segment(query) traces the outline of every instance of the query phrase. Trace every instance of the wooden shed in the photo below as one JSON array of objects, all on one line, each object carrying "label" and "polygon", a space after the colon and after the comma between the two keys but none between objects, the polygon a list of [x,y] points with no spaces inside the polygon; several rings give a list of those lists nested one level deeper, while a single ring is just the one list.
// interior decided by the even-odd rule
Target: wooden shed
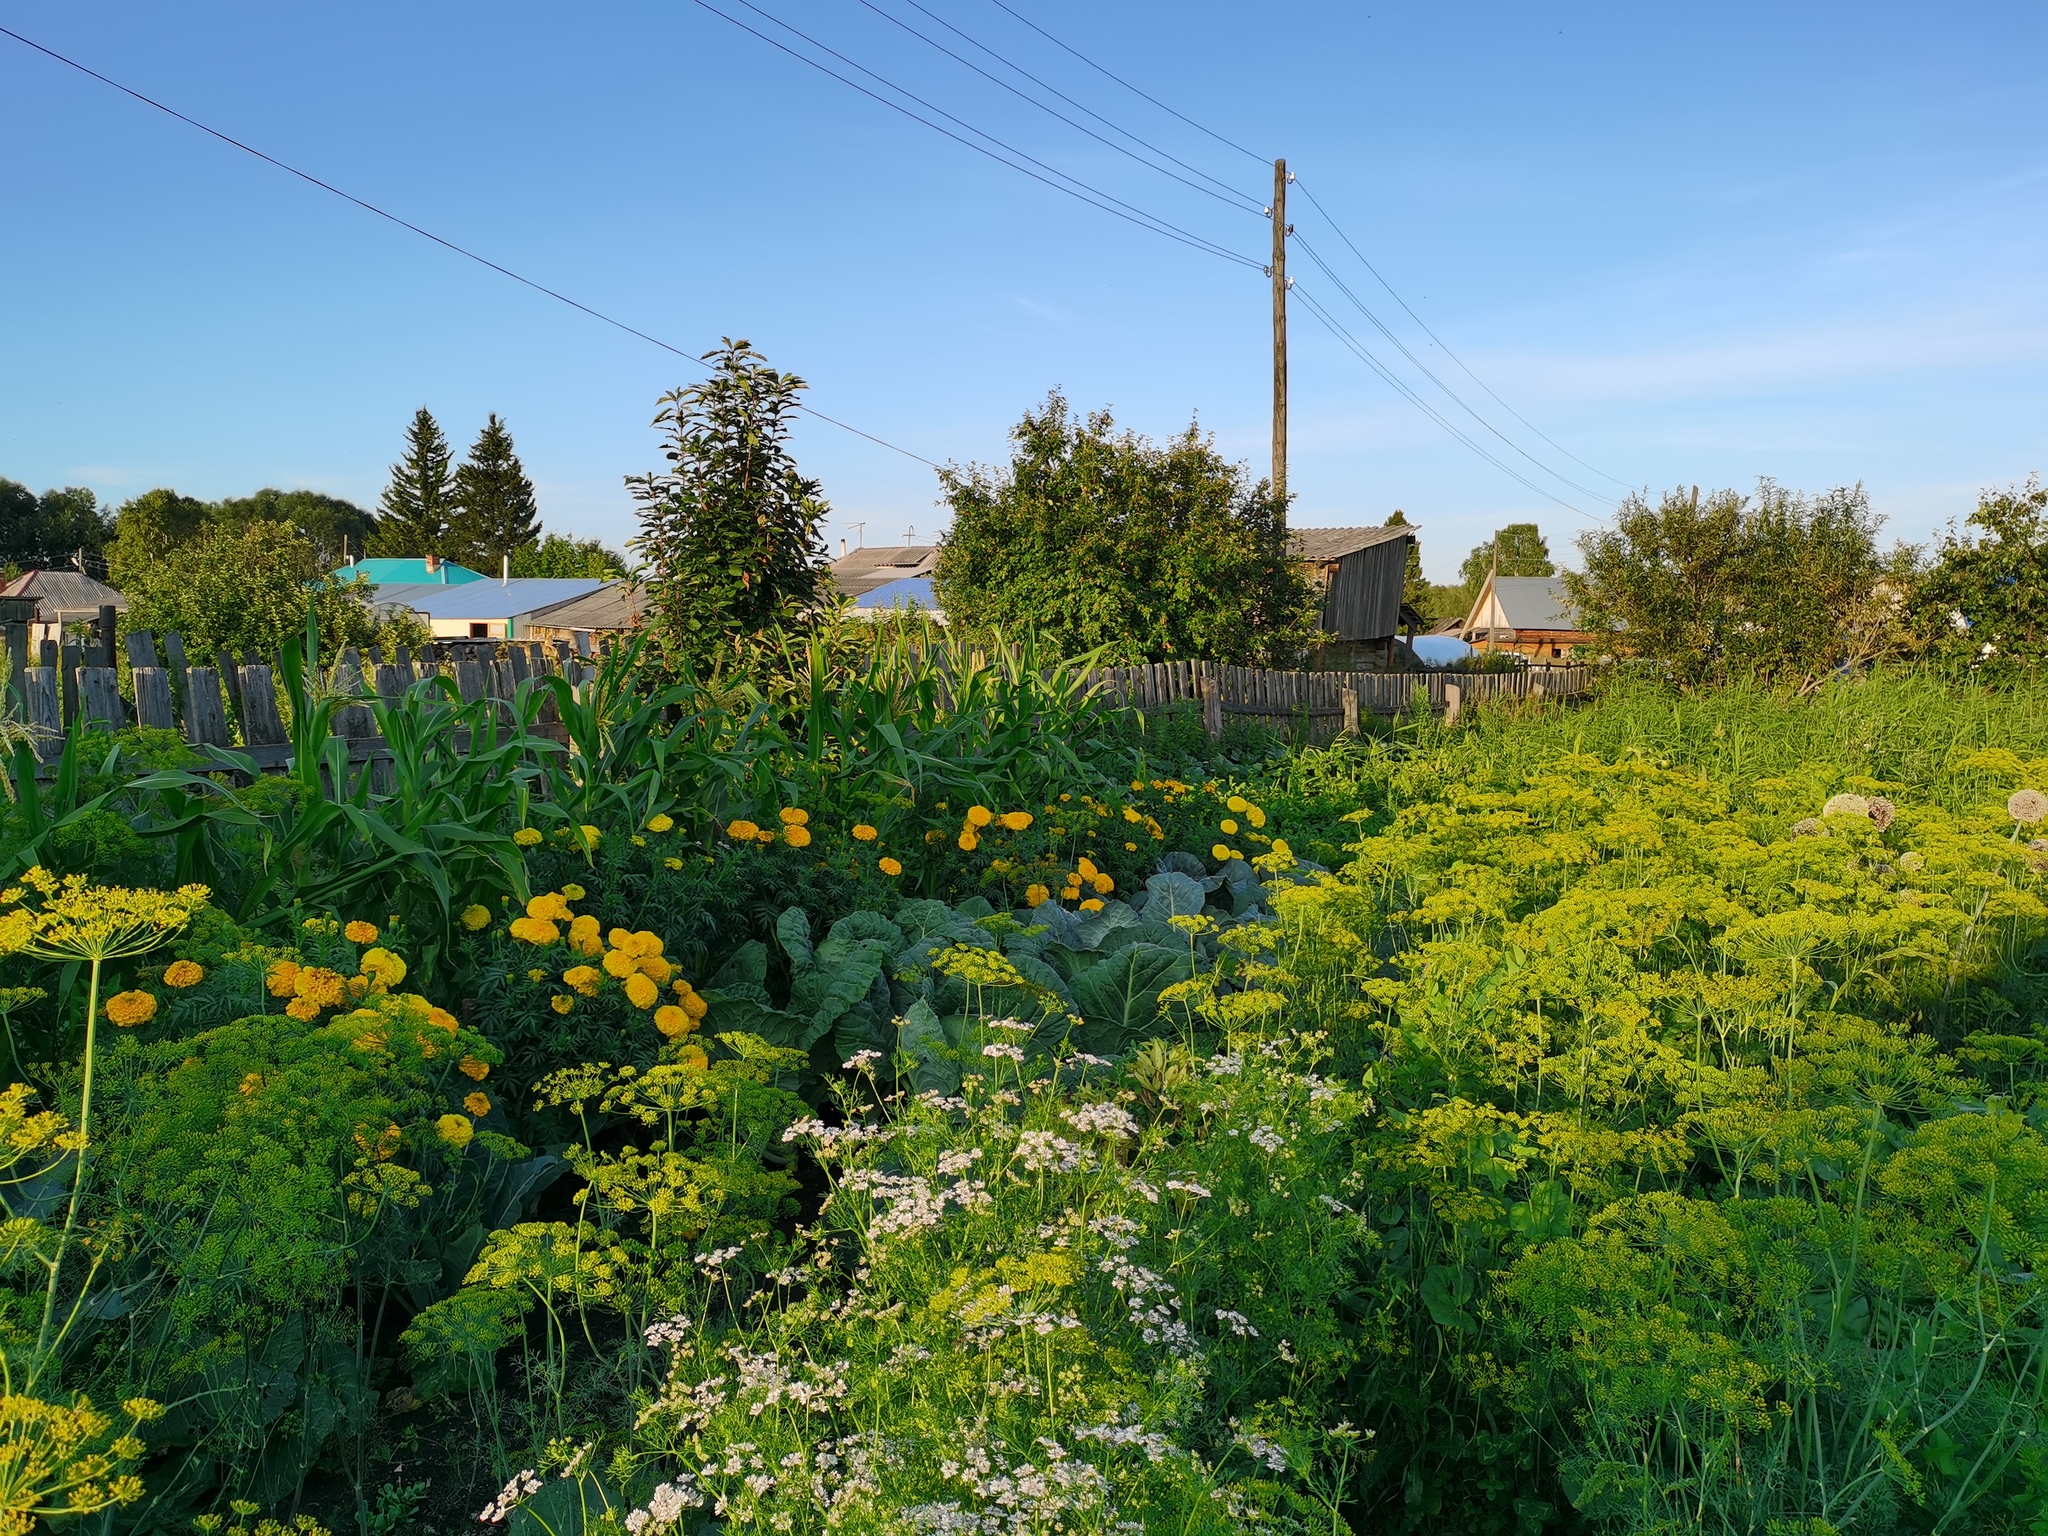
[{"label": "wooden shed", "polygon": [[1290,550],[1323,600],[1321,628],[1342,643],[1388,643],[1403,628],[1402,601],[1409,549],[1417,530],[1410,525],[1334,528],[1297,528],[1290,532]]}]

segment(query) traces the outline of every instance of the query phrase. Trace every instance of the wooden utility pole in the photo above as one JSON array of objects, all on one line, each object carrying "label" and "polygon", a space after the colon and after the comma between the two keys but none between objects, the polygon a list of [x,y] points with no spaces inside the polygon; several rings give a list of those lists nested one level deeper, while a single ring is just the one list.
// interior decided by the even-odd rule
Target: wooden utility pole
[{"label": "wooden utility pole", "polygon": [[1274,190],[1270,213],[1273,229],[1272,261],[1269,269],[1272,285],[1273,331],[1273,371],[1272,480],[1274,491],[1284,510],[1287,492],[1287,402],[1286,297],[1288,284],[1285,270],[1287,225],[1285,204],[1288,178],[1285,159],[1274,161]]}]

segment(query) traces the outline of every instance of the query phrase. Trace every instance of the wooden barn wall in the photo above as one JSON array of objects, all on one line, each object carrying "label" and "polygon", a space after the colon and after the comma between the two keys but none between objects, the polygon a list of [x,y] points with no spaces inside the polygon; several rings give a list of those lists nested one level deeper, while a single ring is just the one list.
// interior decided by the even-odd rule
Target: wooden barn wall
[{"label": "wooden barn wall", "polygon": [[1393,540],[1343,556],[1325,592],[1322,628],[1346,641],[1378,641],[1397,634],[1400,629],[1400,608],[1406,570],[1407,540]]}]

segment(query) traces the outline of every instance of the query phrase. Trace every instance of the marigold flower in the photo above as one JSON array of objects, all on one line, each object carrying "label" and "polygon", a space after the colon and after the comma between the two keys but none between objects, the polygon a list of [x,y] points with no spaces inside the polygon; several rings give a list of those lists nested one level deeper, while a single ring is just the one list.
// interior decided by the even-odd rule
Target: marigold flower
[{"label": "marigold flower", "polygon": [[1033,883],[1027,887],[1024,898],[1025,905],[1030,908],[1036,908],[1050,898],[1050,889],[1042,883]]},{"label": "marigold flower", "polygon": [[560,893],[567,901],[580,901],[586,896],[585,888],[575,882],[562,885]]},{"label": "marigold flower", "polygon": [[1030,812],[1019,811],[1004,812],[999,819],[1004,828],[1013,832],[1020,832],[1028,829],[1033,823],[1034,819]]},{"label": "marigold flower", "polygon": [[557,942],[561,937],[561,930],[553,920],[528,916],[515,919],[508,925],[509,934],[516,939],[536,945],[543,945]]},{"label": "marigold flower", "polygon": [[1239,829],[1238,823],[1232,819],[1225,819],[1220,822],[1220,830],[1227,835],[1235,835]]},{"label": "marigold flower", "polygon": [[475,1081],[483,1081],[490,1072],[490,1065],[472,1056],[464,1056],[458,1064],[458,1071]]},{"label": "marigold flower", "polygon": [[474,1136],[474,1126],[469,1118],[461,1114],[449,1113],[438,1118],[435,1125],[436,1132],[442,1141],[458,1151],[466,1148]]},{"label": "marigold flower", "polygon": [[353,920],[348,923],[343,931],[344,937],[350,942],[356,944],[374,944],[380,934],[375,925],[359,920]]},{"label": "marigold flower", "polygon": [[538,830],[530,827],[522,827],[513,834],[513,840],[518,847],[529,848],[539,845],[543,839],[542,833]]},{"label": "marigold flower", "polygon": [[363,973],[388,989],[401,983],[408,975],[408,967],[402,958],[386,949],[380,947],[370,949],[361,957],[360,968]]},{"label": "marigold flower", "polygon": [[637,834],[633,834],[630,838],[630,843],[635,847],[643,847],[647,846],[647,841],[644,836]]},{"label": "marigold flower", "polygon": [[979,804],[973,804],[965,811],[965,820],[968,825],[977,829],[988,826],[996,817],[989,808]]},{"label": "marigold flower", "polygon": [[585,965],[573,967],[563,972],[562,980],[582,996],[596,996],[601,984],[601,973],[595,968]]},{"label": "marigold flower", "polygon": [[291,1017],[303,1022],[310,1022],[317,1017],[320,1011],[320,1005],[312,999],[304,997],[294,997],[286,1005],[285,1011]]},{"label": "marigold flower", "polygon": [[1080,881],[1091,881],[1099,872],[1096,865],[1088,858],[1084,856],[1077,860],[1077,873]]},{"label": "marigold flower", "polygon": [[580,943],[598,936],[601,926],[597,918],[589,914],[582,914],[572,918],[567,931],[571,942]]},{"label": "marigold flower", "polygon": [[467,1095],[463,1101],[465,1110],[472,1116],[479,1118],[489,1115],[491,1109],[491,1101],[485,1093],[478,1091]]},{"label": "marigold flower", "polygon": [[661,1033],[671,1039],[681,1038],[696,1028],[696,1022],[683,1007],[671,1003],[658,1007],[654,1012],[654,1022]]},{"label": "marigold flower", "polygon": [[893,857],[885,856],[878,860],[878,867],[883,874],[892,877],[900,876],[903,872],[903,865]]},{"label": "marigold flower", "polygon": [[155,1016],[158,1006],[156,998],[146,991],[132,990],[117,994],[106,1001],[105,1008],[106,1017],[119,1027],[133,1027],[147,1022]]},{"label": "marigold flower", "polygon": [[203,979],[205,974],[204,968],[191,960],[176,960],[166,968],[163,979],[167,986],[181,989],[193,986]]},{"label": "marigold flower", "polygon": [[574,998],[566,994],[557,994],[551,998],[550,1005],[558,1014],[567,1015],[574,1006]]},{"label": "marigold flower", "polygon": [[573,920],[573,915],[568,909],[568,902],[564,892],[549,892],[529,898],[525,908],[526,916],[537,919],[567,922]]},{"label": "marigold flower", "polygon": [[1115,886],[1113,878],[1105,873],[1098,873],[1091,883],[1096,894],[1105,896],[1114,892]]},{"label": "marigold flower", "polygon": [[757,830],[754,838],[757,843],[764,846],[771,845],[775,842],[776,838],[775,832],[764,827]]},{"label": "marigold flower", "polygon": [[1080,910],[1092,912],[1104,910],[1104,902],[1098,898],[1090,898],[1080,903]]},{"label": "marigold flower", "polygon": [[450,1033],[455,1033],[459,1027],[458,1022],[453,1014],[438,1006],[430,1006],[427,1015],[429,1023]]},{"label": "marigold flower", "polygon": [[605,973],[621,980],[636,973],[638,969],[638,959],[623,948],[615,948],[604,952],[600,963]]},{"label": "marigold flower", "polygon": [[1231,856],[1231,851],[1228,846],[1222,843],[1218,843],[1212,846],[1211,853],[1213,858],[1221,863],[1227,861]]},{"label": "marigold flower", "polygon": [[625,979],[625,995],[634,1006],[643,1010],[654,1006],[659,997],[659,988],[652,978],[637,972]]},{"label": "marigold flower", "polygon": [[325,967],[301,967],[295,980],[295,991],[298,997],[309,1000],[319,1007],[338,1006],[347,996],[346,981],[339,973]]},{"label": "marigold flower", "polygon": [[667,983],[673,973],[673,966],[666,958],[658,954],[644,954],[638,957],[639,971],[658,985]]},{"label": "marigold flower", "polygon": [[1137,852],[1137,843],[1127,841],[1124,845],[1125,851],[1130,852]]},{"label": "marigold flower", "polygon": [[866,823],[858,823],[851,830],[852,837],[856,840],[864,842],[871,842],[877,840],[879,836],[878,828]]},{"label": "marigold flower", "polygon": [[1246,813],[1249,809],[1249,803],[1241,796],[1233,794],[1225,802],[1227,810],[1237,813]]},{"label": "marigold flower", "polygon": [[674,819],[666,813],[658,813],[647,822],[646,827],[648,831],[658,834],[667,833],[674,827]]},{"label": "marigold flower", "polygon": [[692,1020],[701,1020],[708,1012],[708,1001],[699,994],[692,992],[682,997],[678,1004]]},{"label": "marigold flower", "polygon": [[1274,837],[1271,847],[1273,855],[1283,858],[1289,858],[1293,857],[1291,848],[1284,838]]},{"label": "marigold flower", "polygon": [[970,852],[975,851],[978,847],[978,837],[972,829],[964,829],[958,835],[957,842],[960,850]]},{"label": "marigold flower", "polygon": [[1253,828],[1258,829],[1263,828],[1267,820],[1267,815],[1261,808],[1255,805],[1250,805],[1245,813]]},{"label": "marigold flower", "polygon": [[786,826],[799,827],[808,825],[809,813],[801,808],[783,808],[778,811],[778,818]]},{"label": "marigold flower", "polygon": [[460,921],[466,929],[473,932],[480,931],[488,926],[491,920],[489,909],[480,904],[470,904],[460,915]]},{"label": "marigold flower", "polygon": [[664,867],[672,871],[680,871],[683,867],[683,861],[677,857],[669,857],[664,859]]},{"label": "marigold flower", "polygon": [[725,830],[726,836],[736,842],[753,841],[760,829],[752,821],[742,818],[727,823]]},{"label": "marigold flower", "polygon": [[280,960],[273,963],[266,973],[266,988],[272,997],[288,998],[295,994],[296,980],[299,968],[295,961]]},{"label": "marigold flower", "polygon": [[593,849],[597,847],[602,837],[601,829],[593,825],[585,824],[578,829],[582,835],[583,843],[586,849]]},{"label": "marigold flower", "polygon": [[372,985],[371,978],[361,974],[348,978],[347,985],[349,994],[352,999],[360,1000],[368,994]]},{"label": "marigold flower", "polygon": [[546,978],[547,972],[543,968],[535,967],[529,969],[526,974],[529,981],[538,984]]},{"label": "marigold flower", "polygon": [[805,825],[794,824],[786,827],[784,837],[789,846],[799,848],[809,846],[812,840],[812,834]]}]

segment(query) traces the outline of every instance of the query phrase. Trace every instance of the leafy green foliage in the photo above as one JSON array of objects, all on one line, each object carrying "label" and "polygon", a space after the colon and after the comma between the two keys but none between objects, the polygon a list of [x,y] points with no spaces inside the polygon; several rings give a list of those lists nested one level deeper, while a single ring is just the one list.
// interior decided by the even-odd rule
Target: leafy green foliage
[{"label": "leafy green foliage", "polygon": [[627,570],[624,558],[596,538],[580,539],[556,533],[548,533],[537,541],[512,548],[511,575],[521,577],[610,580],[626,576]]},{"label": "leafy green foliage", "polygon": [[1555,574],[1556,568],[1539,526],[1534,523],[1515,523],[1500,528],[1489,542],[1473,547],[1460,567],[1461,580],[1467,594],[1476,594],[1488,573],[1517,577],[1547,577]]},{"label": "leafy green foliage", "polygon": [[972,632],[1034,630],[1066,655],[1096,651],[1117,664],[1195,658],[1241,664],[1292,664],[1315,639],[1317,604],[1287,547],[1285,510],[1266,484],[1226,461],[1194,424],[1162,447],[1129,431],[1118,434],[1107,410],[1076,419],[1057,391],[1013,429],[1012,461],[1005,467],[971,466],[940,471],[954,523],[942,544],[935,585],[950,625]]},{"label": "leafy green foliage", "polygon": [[113,531],[110,519],[100,510],[95,494],[87,488],[50,489],[38,496],[22,484],[0,476],[0,567],[12,571],[31,568],[74,569],[75,554],[82,550],[90,561],[104,552]]},{"label": "leafy green foliage", "polygon": [[665,470],[628,478],[642,530],[633,545],[648,565],[648,623],[670,668],[706,670],[773,642],[772,631],[797,628],[820,599],[825,568],[818,527],[829,511],[816,481],[801,475],[786,443],[804,380],[773,369],[746,342],[729,340],[705,357],[713,376],[663,397],[654,425],[665,430]]},{"label": "leafy green foliage", "polygon": [[1974,668],[1999,678],[2036,666],[2048,652],[2048,607],[2042,593],[2048,589],[2048,489],[2031,477],[2024,486],[1985,491],[1965,523],[1976,535],[1959,534],[1951,527],[1935,548],[1933,560],[1912,593],[1911,624],[1929,655],[1954,668]]}]

